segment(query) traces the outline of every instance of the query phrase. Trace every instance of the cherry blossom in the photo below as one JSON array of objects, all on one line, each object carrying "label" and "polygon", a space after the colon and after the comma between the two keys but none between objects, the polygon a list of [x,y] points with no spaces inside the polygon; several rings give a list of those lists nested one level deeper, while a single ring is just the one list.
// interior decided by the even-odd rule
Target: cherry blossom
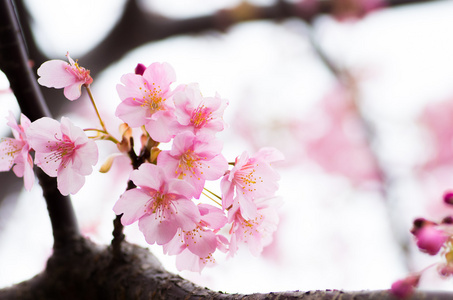
[{"label": "cherry blossom", "polygon": [[137,221],[140,229],[144,235],[147,243],[152,244],[156,243],[160,245],[168,243],[175,235],[178,229],[187,230],[193,230],[200,220],[200,214],[195,204],[190,200],[194,192],[192,187],[186,182],[175,178],[169,178],[165,173],[162,167],[152,164],[146,163],[141,165],[138,169],[131,172],[130,178],[137,187],[126,191],[115,204],[113,208],[114,212],[118,215],[122,214],[121,221],[123,225],[129,225]]},{"label": "cherry blossom", "polygon": [[254,155],[250,157],[247,152],[243,152],[241,156],[237,157],[233,169],[227,172],[221,181],[222,199],[222,204],[224,209],[229,209],[234,204],[240,206],[242,215],[246,219],[253,219],[257,217],[256,213],[257,209],[254,200],[259,198],[272,196],[278,188],[277,182],[280,178],[279,174],[270,166],[272,162],[283,160],[283,155],[277,150],[273,148],[262,148]]},{"label": "cherry blossom", "polygon": [[64,88],[64,94],[66,98],[72,101],[78,99],[81,95],[81,85],[89,86],[94,81],[90,75],[90,71],[82,67],[69,56],[69,52],[65,55],[68,59],[69,63],[62,60],[52,60],[44,62],[37,71],[40,78],[38,78],[38,83],[43,86],[55,88],[57,89]]},{"label": "cherry blossom", "polygon": [[276,209],[280,206],[281,202],[280,198],[276,197],[270,198],[262,198],[254,200],[257,210],[256,217],[248,219],[244,219],[240,206],[233,206],[228,213],[230,223],[232,220],[232,226],[230,230],[231,237],[229,247],[229,256],[233,256],[237,251],[239,243],[246,243],[248,246],[251,253],[256,256],[260,254],[265,246],[269,245],[272,241],[272,234],[276,231],[279,219]]},{"label": "cherry blossom", "polygon": [[117,117],[127,123],[132,127],[141,127],[143,124],[153,140],[160,142],[169,142],[174,135],[171,130],[176,122],[174,115],[174,105],[171,99],[173,92],[170,88],[171,83],[175,81],[176,77],[174,70],[168,63],[154,63],[144,70],[143,75],[131,73],[123,75],[121,79],[122,84],[117,84],[117,91],[122,102],[118,106],[115,113]]},{"label": "cherry blossom", "polygon": [[187,131],[175,136],[171,151],[162,151],[158,157],[158,165],[163,166],[169,175],[185,180],[195,188],[195,198],[199,198],[204,186],[206,180],[215,180],[224,175],[228,168],[228,163],[224,157],[220,154],[222,147],[222,143],[209,135],[200,135],[196,136],[192,133]]},{"label": "cherry blossom", "polygon": [[20,126],[18,125],[12,112],[9,112],[8,121],[7,125],[11,127],[14,138],[2,138],[0,141],[0,171],[8,171],[12,168],[17,177],[24,177],[24,185],[26,190],[31,190],[34,182],[33,164],[33,160],[30,154],[30,148],[24,131],[30,126],[30,120],[25,115],[21,114]]},{"label": "cherry blossom", "polygon": [[61,123],[46,116],[31,123],[30,127],[26,131],[30,146],[35,150],[35,164],[41,168],[46,174],[52,177],[57,177],[57,185],[59,190],[63,195],[74,194],[78,192],[85,182],[85,176],[92,173],[92,166],[96,164],[98,159],[98,149],[94,141],[90,140],[81,128],[77,127],[66,117],[62,117]]},{"label": "cherry blossom", "polygon": [[178,229],[178,232],[172,240],[164,246],[164,253],[172,255],[177,255],[176,264],[178,270],[187,270],[199,272],[206,266],[214,264],[215,260],[212,255],[218,247],[222,248],[222,245],[227,242],[225,237],[216,234],[216,232],[226,224],[227,219],[222,210],[207,204],[199,204],[198,207],[200,214],[200,222],[191,230],[186,230]]},{"label": "cherry blossom", "polygon": [[198,84],[190,84],[185,86],[184,86],[182,90],[175,93],[174,98],[176,119],[180,125],[180,130],[189,130],[196,134],[200,132],[215,134],[215,133],[223,130],[226,126],[223,120],[223,113],[228,104],[228,100],[222,99],[218,94],[214,97],[203,97],[199,89]]}]

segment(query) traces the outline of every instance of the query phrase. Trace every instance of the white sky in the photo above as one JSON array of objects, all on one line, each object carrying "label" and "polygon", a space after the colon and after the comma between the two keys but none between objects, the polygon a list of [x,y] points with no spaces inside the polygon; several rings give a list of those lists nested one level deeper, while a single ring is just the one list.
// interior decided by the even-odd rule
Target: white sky
[{"label": "white sky", "polygon": [[[375,192],[354,187],[345,178],[330,175],[309,163],[281,169],[280,194],[286,202],[281,210],[282,222],[278,235],[279,256],[254,258],[244,249],[232,260],[224,261],[220,255],[217,267],[204,270],[201,275],[184,272],[180,274],[212,289],[230,292],[263,292],[283,290],[342,289],[351,290],[388,288],[392,282],[406,274],[398,248],[394,245],[383,200]],[[413,217],[422,214],[426,204],[422,190],[410,170],[426,155],[423,137],[415,121],[426,103],[445,100],[453,95],[453,68],[451,35],[453,31],[453,1],[440,1],[435,3],[380,11],[357,23],[339,24],[324,16],[315,23],[315,33],[329,54],[344,65],[355,70],[365,70],[369,77],[361,86],[366,111],[377,124],[380,137],[379,150],[390,171],[397,179],[391,196],[400,200],[396,206],[405,234]],[[216,91],[231,102],[224,118],[232,124],[237,111],[243,110],[257,126],[265,128],[270,120],[302,117],[332,87],[333,79],[316,58],[306,38],[306,27],[295,19],[277,25],[271,22],[252,22],[233,27],[227,33],[214,36],[177,37],[136,49],[95,79],[93,90],[103,114],[113,112],[118,101],[115,89],[121,75],[132,70],[138,62],[149,64],[155,61],[168,61],[176,70],[178,83],[199,82],[204,95],[213,95]],[[119,14],[124,1],[73,1],[28,1],[36,21],[36,36],[47,53],[61,58],[68,50],[74,59],[82,54],[110,28]],[[50,255],[52,240],[44,202],[40,200],[40,190],[37,185],[31,193],[23,192],[6,228],[0,228],[0,287],[31,277],[44,267],[46,255]],[[74,204],[83,227],[99,223],[99,234],[94,238],[107,244],[111,233],[112,205],[122,191],[121,186],[102,174],[95,174],[74,198]],[[151,2],[153,8],[172,16],[182,17],[236,4],[234,0],[200,0],[194,1],[163,0]],[[225,142],[225,155],[229,160],[252,146],[234,132],[221,134]],[[0,121],[11,108],[15,113],[19,112],[12,96],[1,94]],[[168,269],[176,272],[173,258],[162,257],[159,247],[151,247]],[[450,289],[451,281],[442,283],[430,278],[423,287]],[[127,229],[129,239],[146,246],[140,233],[133,227]],[[416,255],[415,267],[421,269],[430,259]],[[280,136],[283,153],[295,145]],[[259,132],[262,141],[274,142],[272,133]],[[0,90],[8,86],[3,74],[0,78]],[[4,125],[0,130],[5,135],[10,130]],[[109,125],[114,129],[117,124],[113,120]]]}]

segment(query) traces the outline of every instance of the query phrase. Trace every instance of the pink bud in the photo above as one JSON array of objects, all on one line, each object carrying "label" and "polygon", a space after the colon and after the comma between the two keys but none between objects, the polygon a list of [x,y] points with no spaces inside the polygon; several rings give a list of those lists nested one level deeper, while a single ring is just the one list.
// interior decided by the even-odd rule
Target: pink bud
[{"label": "pink bud", "polygon": [[444,193],[443,197],[444,203],[448,204],[449,205],[453,205],[453,191],[448,191]]},{"label": "pink bud", "polygon": [[437,223],[431,221],[423,218],[418,218],[414,220],[412,230],[411,228],[411,233],[416,236],[418,235],[419,231],[423,228],[427,226],[430,226],[437,225]]},{"label": "pink bud", "polygon": [[143,75],[145,70],[146,70],[146,66],[140,63],[138,64],[137,65],[135,69],[135,74],[139,75]]},{"label": "pink bud", "polygon": [[397,297],[401,299],[404,299],[412,295],[414,288],[418,286],[419,278],[420,280],[420,275],[416,274],[418,275],[411,275],[404,279],[394,282],[391,287],[391,293]]},{"label": "pink bud", "polygon": [[425,252],[431,255],[434,255],[438,253],[444,243],[446,242],[447,238],[443,231],[437,229],[433,226],[426,226],[422,228],[415,234],[417,238],[417,245],[421,251]]},{"label": "pink bud", "polygon": [[453,224],[453,216],[448,216],[444,218],[441,222],[441,224]]}]

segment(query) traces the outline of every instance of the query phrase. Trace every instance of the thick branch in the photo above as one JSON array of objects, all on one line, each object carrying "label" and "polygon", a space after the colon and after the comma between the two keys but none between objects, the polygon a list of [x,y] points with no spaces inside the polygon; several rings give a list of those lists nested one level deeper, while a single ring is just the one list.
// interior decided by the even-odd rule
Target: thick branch
[{"label": "thick branch", "polygon": [[[42,117],[52,117],[41,93],[34,74],[30,66],[25,44],[21,34],[20,26],[18,22],[12,2],[9,0],[1,0],[0,5],[0,68],[6,75],[10,83],[10,86],[16,97],[22,112],[32,121],[34,121]],[[79,233],[78,227],[72,205],[69,197],[62,196],[57,189],[56,178],[50,178],[39,169],[36,173],[40,181],[47,204],[54,235],[55,249],[62,247],[75,238]]]},{"label": "thick branch", "polygon": [[[266,294],[227,294],[210,290],[196,285],[164,270],[156,258],[146,249],[126,243],[122,243],[122,251],[124,255],[122,260],[115,259],[112,249],[108,247],[102,248],[86,240],[81,238],[70,251],[53,255],[49,260],[45,271],[30,280],[0,291],[0,299],[18,299],[22,300],[33,299],[39,300],[66,299],[83,299],[87,300],[110,299],[237,299],[298,299],[311,300],[326,299],[361,300],[369,299],[396,300],[387,290],[373,291],[347,292],[334,290],[303,292],[299,291],[287,292],[277,292]],[[412,299],[439,299],[451,299],[452,294],[444,292],[422,292],[418,291]],[[277,276],[277,274],[269,274],[269,276]]]}]

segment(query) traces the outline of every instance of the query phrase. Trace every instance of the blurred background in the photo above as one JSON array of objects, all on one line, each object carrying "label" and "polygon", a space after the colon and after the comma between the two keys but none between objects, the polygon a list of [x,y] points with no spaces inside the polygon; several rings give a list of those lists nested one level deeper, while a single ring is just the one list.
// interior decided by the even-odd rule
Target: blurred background
[{"label": "blurred background", "polygon": [[[414,218],[424,216],[438,221],[453,211],[442,203],[442,194],[453,186],[453,17],[453,1],[399,1],[408,3],[398,6],[398,1],[358,0],[313,0],[291,1],[256,0],[245,2],[234,0],[97,0],[56,0],[38,1],[16,1],[35,68],[48,59],[63,59],[67,51],[83,66],[91,70],[94,79],[92,90],[101,113],[110,132],[116,132],[120,122],[113,115],[120,101],[115,90],[122,74],[133,72],[137,63],[169,62],[177,73],[177,84],[198,82],[205,97],[217,93],[231,102],[224,116],[230,127],[219,135],[224,143],[224,155],[230,162],[245,150],[253,152],[264,146],[276,147],[285,154],[286,161],[277,166],[281,176],[279,194],[285,202],[279,212],[281,220],[273,242],[260,257],[252,257],[245,246],[234,258],[226,260],[221,252],[216,258],[217,266],[203,270],[202,274],[185,272],[180,275],[211,289],[235,293],[265,292],[291,290],[338,289],[351,290],[390,288],[390,283],[441,259],[419,253],[409,231]],[[52,234],[40,188],[37,183],[29,193],[21,189],[21,181],[11,173],[1,173],[2,197],[0,204],[0,288],[29,278],[42,270],[52,250]],[[110,243],[113,218],[112,206],[125,189],[128,173],[123,171],[128,159],[116,163],[108,174],[93,173],[81,191],[72,198],[83,233],[97,243]],[[66,101],[61,91],[45,89],[44,93],[55,116],[68,115],[81,127],[93,127],[98,125],[86,95],[74,102]],[[10,109],[18,118],[20,111],[5,76],[0,72],[0,124],[0,136],[11,135],[5,119]],[[150,248],[168,270],[175,272],[174,258],[162,255],[162,248],[147,245],[136,225],[126,228],[127,240]],[[439,279],[434,268],[420,281],[423,289],[453,290],[453,281]],[[115,147],[100,141],[101,152],[96,171]],[[220,191],[214,183],[212,190]]]}]

